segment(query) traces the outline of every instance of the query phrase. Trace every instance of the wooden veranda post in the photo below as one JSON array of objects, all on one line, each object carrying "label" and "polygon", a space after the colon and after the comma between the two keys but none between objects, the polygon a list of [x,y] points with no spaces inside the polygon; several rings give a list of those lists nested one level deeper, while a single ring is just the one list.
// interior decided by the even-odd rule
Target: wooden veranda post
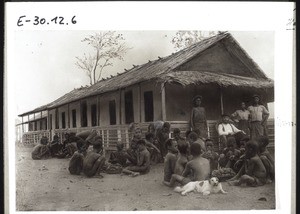
[{"label": "wooden veranda post", "polygon": [[123,90],[119,89],[119,124],[122,124],[122,91]]},{"label": "wooden veranda post", "polygon": [[68,104],[68,128],[71,128],[70,123],[70,111],[69,102]]},{"label": "wooden veranda post", "polygon": [[99,100],[99,96],[97,94],[97,102],[96,100],[97,104],[96,102],[97,114],[97,126],[99,126],[99,120],[100,116],[99,112],[100,112]]},{"label": "wooden veranda post", "polygon": [[224,110],[223,101],[223,94],[222,87],[220,87],[220,100],[221,110],[221,114],[224,114]]},{"label": "wooden veranda post", "polygon": [[23,115],[22,117],[22,136],[24,132],[24,128]]},{"label": "wooden veranda post", "polygon": [[138,86],[139,84],[139,102],[140,100],[139,105],[139,120],[141,124],[142,121],[142,104],[141,89],[141,85],[139,82]]},{"label": "wooden veranda post", "polygon": [[162,107],[162,120],[165,121],[166,121],[166,99],[165,95],[166,97],[165,90],[165,83],[162,83],[161,87],[161,91]]}]

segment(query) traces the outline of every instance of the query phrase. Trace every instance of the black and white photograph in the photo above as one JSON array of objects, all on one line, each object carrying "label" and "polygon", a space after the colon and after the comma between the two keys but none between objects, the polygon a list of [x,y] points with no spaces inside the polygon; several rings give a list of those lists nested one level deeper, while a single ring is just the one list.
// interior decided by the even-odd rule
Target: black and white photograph
[{"label": "black and white photograph", "polygon": [[[289,79],[278,76],[278,37],[283,37],[277,29],[248,28],[223,27],[218,24],[211,29],[195,24],[184,27],[180,24],[170,29],[162,27],[144,28],[116,27],[113,20],[111,25],[102,23],[80,29],[75,25],[83,19],[77,14],[56,15],[48,12],[45,16],[38,14],[15,13],[12,17],[14,25],[9,31],[7,71],[9,75],[7,82],[9,94],[7,101],[14,110],[9,117],[9,133],[14,133],[14,138],[8,136],[9,170],[9,207],[13,212],[42,211],[245,211],[253,210],[280,211],[293,208],[292,204],[283,205],[284,193],[293,199],[292,192],[287,193],[282,188],[282,168],[290,171],[284,175],[292,177],[293,169],[287,161],[283,162],[280,153],[288,154],[293,146],[291,131],[294,127],[293,110],[289,105],[290,121],[279,114],[289,103],[277,102],[283,98],[292,96],[292,86],[286,86],[286,92],[282,92],[282,82],[289,83]],[[283,51],[292,50],[293,22],[287,18],[288,43]],[[292,75],[291,57],[285,70],[280,73],[287,78]],[[123,23],[128,19],[120,15],[114,18]],[[282,144],[287,144],[286,150],[282,149]],[[283,139],[291,140],[284,142],[277,142]],[[222,15],[218,13],[218,19],[222,19]],[[159,9],[158,16],[163,17]]]}]

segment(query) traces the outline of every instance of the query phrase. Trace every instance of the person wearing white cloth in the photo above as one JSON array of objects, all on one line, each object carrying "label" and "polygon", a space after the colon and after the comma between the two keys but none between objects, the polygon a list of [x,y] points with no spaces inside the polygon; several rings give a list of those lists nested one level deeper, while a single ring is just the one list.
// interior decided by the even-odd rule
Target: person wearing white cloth
[{"label": "person wearing white cloth", "polygon": [[223,114],[222,117],[222,121],[218,126],[218,132],[220,139],[221,145],[222,143],[221,147],[226,147],[227,145],[227,136],[234,136],[234,138],[237,133],[243,133],[241,134],[245,135],[245,132],[237,128],[232,124],[230,122],[230,116],[226,114]]}]

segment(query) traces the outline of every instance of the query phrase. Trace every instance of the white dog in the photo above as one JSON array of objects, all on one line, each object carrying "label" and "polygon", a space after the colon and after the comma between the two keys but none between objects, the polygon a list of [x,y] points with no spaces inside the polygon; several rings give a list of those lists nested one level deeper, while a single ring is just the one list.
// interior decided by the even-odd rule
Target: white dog
[{"label": "white dog", "polygon": [[204,195],[208,195],[211,193],[218,193],[220,192],[224,194],[228,193],[224,191],[222,187],[222,185],[217,177],[213,177],[208,180],[190,182],[185,185],[182,187],[175,187],[173,191],[181,193],[181,195],[188,195],[186,194],[193,191],[194,192],[202,193]]}]

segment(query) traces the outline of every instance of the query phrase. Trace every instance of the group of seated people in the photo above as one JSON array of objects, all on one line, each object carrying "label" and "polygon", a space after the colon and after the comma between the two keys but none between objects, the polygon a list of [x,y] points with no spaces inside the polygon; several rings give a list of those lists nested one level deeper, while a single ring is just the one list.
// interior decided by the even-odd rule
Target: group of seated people
[{"label": "group of seated people", "polygon": [[214,142],[211,138],[203,139],[196,132],[188,131],[185,133],[185,137],[181,136],[181,131],[177,128],[173,129],[173,135],[171,139],[171,128],[168,122],[157,121],[149,125],[147,132],[144,136],[140,127],[131,126],[132,138],[128,148],[124,148],[124,143],[118,141],[116,145],[117,150],[110,153],[107,161],[104,155],[102,137],[98,135],[95,130],[77,133],[65,133],[65,140],[60,144],[59,137],[55,134],[53,142],[48,142],[48,139],[43,137],[40,144],[35,147],[32,153],[32,159],[41,159],[49,157],[70,158],[69,167],[69,173],[76,175],[83,174],[88,177],[98,176],[101,177],[100,172],[114,174],[121,173],[134,177],[139,175],[149,173],[152,164],[163,163],[164,166],[163,184],[172,187],[176,185],[183,185],[191,181],[201,180],[205,180],[212,176],[221,178],[223,176],[227,178],[231,185],[240,185],[244,183],[250,186],[256,186],[265,184],[274,180],[274,160],[267,149],[268,142],[268,137],[264,136],[259,136],[254,139],[249,137],[244,131],[237,128],[229,122],[229,115],[222,115],[222,121],[216,126],[219,133],[220,147],[216,146],[219,142]]}]

